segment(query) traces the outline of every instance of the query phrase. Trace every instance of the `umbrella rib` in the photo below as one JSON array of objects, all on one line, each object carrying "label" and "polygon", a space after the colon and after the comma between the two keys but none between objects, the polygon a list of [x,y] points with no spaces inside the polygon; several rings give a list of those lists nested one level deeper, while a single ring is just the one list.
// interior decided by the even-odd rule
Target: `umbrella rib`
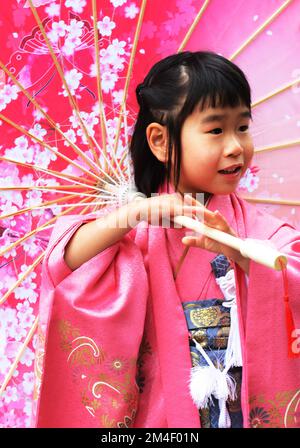
[{"label": "umbrella rib", "polygon": [[297,79],[291,82],[286,84],[279,88],[271,92],[265,96],[258,100],[253,103],[252,103],[251,107],[253,108],[261,104],[271,98],[287,90],[292,87],[296,84],[300,82],[300,78],[297,78]]},{"label": "umbrella rib", "polygon": [[284,149],[286,148],[295,146],[300,145],[300,140],[296,140],[292,141],[279,143],[271,146],[266,146],[254,149],[256,154],[259,153],[280,149]]},{"label": "umbrella rib", "polygon": [[130,170],[130,161],[128,158],[128,150],[129,146],[128,135],[128,129],[127,116],[125,113],[124,118],[124,128],[125,144],[125,148],[126,148],[122,157],[121,156],[120,165],[121,167],[123,163],[126,156],[127,158],[127,174],[129,181],[129,183],[132,183],[132,176]]},{"label": "umbrella rib", "polygon": [[142,3],[140,11],[137,25],[134,38],[129,64],[127,72],[125,84],[122,101],[119,116],[116,134],[113,151],[116,155],[119,142],[120,135],[122,122],[122,118],[127,98],[128,91],[130,79],[132,74],[133,65],[136,53],[138,41],[141,29],[145,11],[147,0],[142,0]]},{"label": "umbrella rib", "polygon": [[39,143],[42,146],[55,154],[82,171],[83,172],[98,181],[99,179],[99,175],[97,176],[96,174],[92,173],[82,166],[80,165],[76,162],[64,155],[60,152],[53,148],[45,142],[37,137],[33,134],[32,134],[24,128],[20,126],[7,117],[2,114],[0,114],[0,118],[8,124],[16,129],[23,134]]},{"label": "umbrella rib", "polygon": [[81,212],[83,215],[88,213],[86,213],[87,211],[87,210],[92,206],[88,205],[81,211]]},{"label": "umbrella rib", "polygon": [[79,177],[65,173],[63,173],[53,170],[41,167],[38,165],[34,165],[24,162],[19,161],[1,156],[0,157],[0,161],[11,163],[33,169],[34,170],[40,171],[70,182],[73,182],[79,185],[83,185],[85,187],[92,187],[96,188],[92,182],[88,183],[82,182],[79,182],[83,180]]},{"label": "umbrella rib", "polygon": [[44,250],[36,259],[30,266],[19,278],[11,288],[1,297],[0,301],[0,305],[2,305],[7,299],[10,295],[15,289],[17,287],[18,287],[33,270],[42,260],[45,254],[46,250]]},{"label": "umbrella rib", "polygon": [[33,206],[18,210],[15,212],[9,213],[4,215],[0,215],[0,220],[3,220],[13,216],[16,216],[25,213],[29,212],[39,207],[40,206],[47,206],[51,205],[67,200],[74,198],[76,196],[73,194],[69,195],[67,195],[60,198],[57,198],[54,200],[44,202],[36,206]]},{"label": "umbrella rib", "polygon": [[177,53],[179,53],[183,51],[183,50],[186,46],[191,36],[194,31],[207,7],[209,4],[210,0],[205,0],[205,1],[197,15],[194,20],[188,31],[185,36],[180,46],[177,51]]},{"label": "umbrella rib", "polygon": [[[2,119],[10,125],[21,132],[25,135],[32,139],[37,141],[39,144],[55,154],[82,171],[83,172],[98,181],[100,180],[99,175],[97,175],[89,171],[85,168],[76,162],[64,155],[60,152],[53,148],[49,145],[35,136],[25,129],[21,127],[15,123],[11,120],[1,114],[0,115],[0,119]],[[116,183],[114,181],[109,174],[105,172],[100,168],[101,171],[114,183]],[[110,183],[102,179],[102,182],[106,184],[107,186]]]},{"label": "umbrella rib", "polygon": [[[53,204],[57,204],[64,201],[78,196],[83,197],[89,197],[105,201],[100,204],[107,204],[114,203],[118,200],[114,195],[107,192],[110,196],[103,196],[105,195],[100,196],[96,194],[80,193],[74,193],[71,195],[64,196],[50,201],[43,202],[40,204],[29,207],[12,212],[4,215],[0,215],[0,220],[2,220],[25,213],[29,212],[33,210],[48,208]],[[63,204],[59,207],[64,207],[67,205],[75,205],[73,204],[67,203],[69,204]],[[66,193],[65,191],[60,193]]]},{"label": "umbrella rib", "polygon": [[262,25],[249,36],[246,40],[228,59],[231,60],[235,59],[259,34],[276,18],[286,9],[293,0],[287,0],[265,21]]},{"label": "umbrella rib", "polygon": [[[92,202],[88,205],[102,205],[117,204],[117,200],[104,200],[106,201],[100,201]],[[73,206],[80,207],[85,205],[81,203],[72,203]],[[61,206],[62,208],[70,206],[70,203],[65,203],[67,204],[60,204],[60,208]],[[47,208],[47,206],[37,206],[36,209],[40,209]]]},{"label": "umbrella rib", "polygon": [[260,203],[264,203],[278,205],[300,206],[300,200],[287,200],[281,199],[261,198],[255,198],[244,196],[241,195],[242,198],[250,202]]},{"label": "umbrella rib", "polygon": [[[4,191],[25,190],[39,190],[37,191],[43,190],[57,193],[61,194],[70,193],[70,191],[64,191],[62,185],[58,186],[61,188],[57,189],[55,185],[51,187],[49,186],[43,187],[45,186],[32,185],[34,186],[24,186],[26,187],[20,186],[21,187],[10,186],[0,187],[0,191]],[[101,199],[111,199],[111,197],[115,195],[113,191],[106,190],[96,187],[90,189],[105,194],[100,196],[99,193],[92,194],[81,192],[75,191],[71,191],[73,194],[73,196],[83,196],[96,198],[97,197]],[[77,186],[77,185],[73,186],[71,185],[66,187],[70,188],[68,189],[75,188],[85,188],[87,187],[82,185]]]},{"label": "umbrella rib", "polygon": [[53,128],[62,136],[64,140],[68,142],[68,143],[76,153],[78,155],[88,164],[95,174],[99,171],[99,166],[91,159],[73,142],[66,136],[56,124],[50,116],[46,113],[35,99],[30,94],[23,86],[5,66],[0,59],[0,67],[29,100],[41,113]]},{"label": "umbrella rib", "polygon": [[[97,18],[96,0],[92,0],[93,18],[94,35],[95,49],[96,68],[97,84],[97,88],[99,107],[99,112],[101,132],[102,140],[103,152],[107,157],[106,138],[106,130],[105,123],[106,119],[103,104],[103,100],[101,80],[100,62],[99,57],[99,41],[98,37]],[[105,168],[106,170],[106,163]]]},{"label": "umbrella rib", "polygon": [[[5,378],[1,386],[0,391],[0,396],[2,395],[6,388],[13,375],[16,368],[24,352],[36,331],[38,324],[39,316],[37,316],[23,343],[21,347]],[[46,251],[44,251],[35,261],[33,264],[37,265],[42,260],[44,256]],[[79,214],[83,214],[82,210]],[[25,277],[23,275],[23,281]],[[28,271],[27,275],[30,273]],[[29,271],[30,267],[28,270]]]},{"label": "umbrella rib", "polygon": [[[78,206],[72,205],[71,207],[60,213],[42,225],[38,227],[30,232],[29,232],[10,245],[8,246],[4,249],[0,250],[0,257],[4,255],[7,251],[8,252],[18,245],[30,238],[30,237],[43,230],[51,223],[56,221],[59,217],[64,215],[71,211]],[[91,198],[86,198],[81,201],[81,203],[87,202]]]},{"label": "umbrella rib", "polygon": [[[109,160],[106,156],[102,151],[99,145],[92,135],[91,138],[95,145],[102,154],[102,155],[104,159],[112,170],[119,182],[123,179],[125,179],[123,173],[117,160],[114,153],[112,153],[113,159],[115,163],[115,167],[111,164]],[[116,167],[120,174],[120,177],[117,173],[114,168]],[[117,184],[115,181],[114,183],[117,185]],[[105,174],[105,171],[104,172]],[[112,180],[113,182],[113,179]]]},{"label": "umbrella rib", "polygon": [[44,185],[46,186],[40,186],[36,185],[30,186],[25,186],[21,185],[17,186],[0,186],[0,191],[5,191],[5,190],[9,191],[14,190],[50,190],[54,188],[54,187],[58,190],[66,189],[70,189],[74,188],[75,189],[85,188],[88,186],[86,185],[65,185],[57,184],[59,185],[50,186]]},{"label": "umbrella rib", "polygon": [[33,325],[29,331],[17,355],[8,372],[8,373],[4,379],[0,389],[0,397],[2,394],[5,390],[7,385],[12,377],[15,370],[23,354],[29,343],[37,328],[38,324],[38,317],[36,317],[36,318]]},{"label": "umbrella rib", "polygon": [[99,160],[94,147],[91,144],[91,140],[85,125],[81,117],[78,109],[76,103],[67,83],[61,66],[53,50],[52,46],[46,33],[43,25],[37,11],[35,6],[33,4],[32,0],[28,0],[29,5],[33,15],[37,23],[44,38],[50,54],[53,60],[55,66],[60,76],[68,96],[71,107],[75,112],[77,117],[79,121],[80,126],[88,142],[90,148],[94,156],[96,162],[99,168],[100,168]]}]

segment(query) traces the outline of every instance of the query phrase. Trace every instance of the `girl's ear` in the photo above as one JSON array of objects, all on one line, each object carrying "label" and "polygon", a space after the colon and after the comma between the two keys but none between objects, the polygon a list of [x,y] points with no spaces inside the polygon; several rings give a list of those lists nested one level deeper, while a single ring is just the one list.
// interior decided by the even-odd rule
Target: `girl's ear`
[{"label": "girl's ear", "polygon": [[150,148],[152,152],[158,160],[164,163],[167,162],[168,155],[167,136],[167,128],[159,123],[154,122],[147,126],[146,133],[147,140]]}]

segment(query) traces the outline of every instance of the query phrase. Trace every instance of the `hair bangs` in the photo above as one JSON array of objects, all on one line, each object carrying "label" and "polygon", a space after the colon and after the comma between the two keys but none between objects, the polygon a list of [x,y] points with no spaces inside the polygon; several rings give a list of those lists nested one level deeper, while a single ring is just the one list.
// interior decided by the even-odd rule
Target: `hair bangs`
[{"label": "hair bangs", "polygon": [[201,67],[201,69],[197,68],[196,70],[189,70],[189,78],[186,82],[186,97],[181,113],[185,119],[198,106],[201,112],[207,108],[224,108],[228,107],[233,108],[244,105],[251,110],[251,97],[249,89],[249,84],[245,81],[244,76],[240,76],[239,72],[235,71],[229,74],[225,71],[217,70],[216,67]]}]

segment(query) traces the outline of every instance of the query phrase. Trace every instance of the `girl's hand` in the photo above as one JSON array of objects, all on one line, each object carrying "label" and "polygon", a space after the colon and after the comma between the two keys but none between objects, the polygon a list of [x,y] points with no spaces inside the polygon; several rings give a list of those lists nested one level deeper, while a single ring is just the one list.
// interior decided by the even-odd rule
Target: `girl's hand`
[{"label": "girl's hand", "polygon": [[202,214],[202,205],[191,197],[187,195],[183,198],[180,193],[174,193],[172,194],[165,194],[151,197],[151,198],[142,199],[137,201],[136,205],[140,221],[145,221],[153,225],[158,225],[168,227],[174,227],[173,218],[180,215],[192,217],[200,213]]},{"label": "girl's hand", "polygon": [[[204,235],[196,235],[194,236],[187,236],[182,239],[183,244],[190,246],[199,247],[214,253],[221,253],[231,260],[236,263],[248,274],[249,272],[249,259],[242,256],[239,251],[228,246],[224,244],[218,242]],[[203,217],[204,215],[203,223],[208,226],[229,234],[236,237],[238,236],[234,230],[230,227],[226,220],[219,211],[212,212],[193,199],[197,204],[203,208]]]}]

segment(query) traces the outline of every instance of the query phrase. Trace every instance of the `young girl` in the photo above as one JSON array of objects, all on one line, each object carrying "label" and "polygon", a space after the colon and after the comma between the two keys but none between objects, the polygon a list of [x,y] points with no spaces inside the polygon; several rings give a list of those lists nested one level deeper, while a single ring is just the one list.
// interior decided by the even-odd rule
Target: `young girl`
[{"label": "young girl", "polygon": [[[237,251],[203,236],[186,236],[186,229],[164,226],[165,221],[178,215],[202,212],[207,225],[242,238],[249,237],[263,240],[287,255],[290,305],[296,328],[300,328],[299,284],[300,264],[300,234],[289,225],[258,211],[235,194],[239,180],[251,162],[254,147],[249,130],[251,115],[250,88],[244,74],[235,64],[212,52],[185,52],[165,58],[154,66],[136,91],[140,108],[130,146],[136,187],[145,197],[121,206],[103,216],[75,216],[61,218],[53,233],[43,268],[44,277],[40,316],[41,344],[46,346],[37,353],[39,399],[36,414],[36,425],[40,427],[257,427],[299,426],[300,360],[289,357],[283,298],[282,274],[246,259]],[[204,193],[204,205],[195,199],[197,193]],[[295,343],[293,349],[296,355],[299,347]]]}]

